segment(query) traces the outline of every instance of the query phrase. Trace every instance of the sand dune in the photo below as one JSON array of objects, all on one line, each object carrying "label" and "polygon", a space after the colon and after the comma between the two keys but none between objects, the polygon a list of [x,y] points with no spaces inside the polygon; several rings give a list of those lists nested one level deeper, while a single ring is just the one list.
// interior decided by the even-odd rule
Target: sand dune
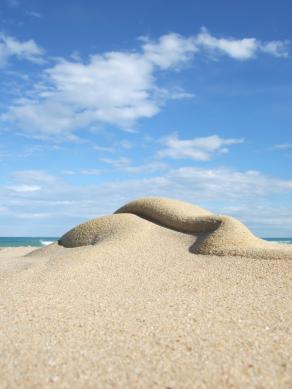
[{"label": "sand dune", "polygon": [[[0,388],[170,388],[175,389],[212,388],[292,388],[292,330],[292,264],[290,252],[281,247],[276,249],[257,239],[239,222],[231,218],[217,216],[188,204],[162,199],[144,199],[127,205],[112,215],[96,219],[76,227],[61,238],[61,243],[35,250],[27,255],[28,249],[8,248],[0,251]],[[247,244],[251,244],[254,256],[244,257],[237,255],[246,251]],[[223,256],[225,242],[234,255]],[[221,255],[206,255],[209,250],[214,250]]]},{"label": "sand dune", "polygon": [[129,203],[117,210],[114,215],[98,218],[79,225],[64,235],[59,242],[65,247],[75,247],[89,245],[95,245],[109,239],[122,239],[122,236],[136,232],[140,234],[150,228],[144,220],[181,232],[191,234],[195,236],[193,243],[189,249],[195,254],[227,256],[239,256],[269,259],[292,259],[292,249],[286,245],[272,244],[256,237],[239,221],[232,217],[217,215],[194,205],[170,199],[152,197],[140,199]]}]

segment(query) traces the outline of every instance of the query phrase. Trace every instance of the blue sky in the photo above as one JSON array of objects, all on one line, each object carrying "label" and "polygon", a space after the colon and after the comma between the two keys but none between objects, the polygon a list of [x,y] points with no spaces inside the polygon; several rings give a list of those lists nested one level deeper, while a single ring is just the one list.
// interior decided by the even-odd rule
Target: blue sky
[{"label": "blue sky", "polygon": [[232,215],[241,219],[256,233],[262,236],[292,236],[292,125],[291,18],[292,4],[288,1],[245,2],[235,1],[100,1],[1,0],[0,16],[0,236],[58,236],[81,221],[112,212],[126,202],[142,196],[164,196],[189,201],[219,213]]}]

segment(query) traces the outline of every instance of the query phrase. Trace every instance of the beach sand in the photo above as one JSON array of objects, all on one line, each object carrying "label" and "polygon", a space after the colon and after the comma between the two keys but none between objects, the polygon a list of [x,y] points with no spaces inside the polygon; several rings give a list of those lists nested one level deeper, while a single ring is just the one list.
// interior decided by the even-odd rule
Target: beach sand
[{"label": "beach sand", "polygon": [[[108,230],[97,244],[69,248],[56,244],[32,251],[28,248],[7,248],[0,251],[0,305],[1,309],[0,350],[0,387],[9,388],[21,387],[38,388],[49,387],[74,388],[292,388],[292,264],[286,251],[283,257],[271,256],[267,259],[240,255],[206,255],[195,253],[191,248],[200,236],[172,229],[130,214],[118,214],[119,219],[105,219]],[[69,243],[70,233],[64,241]]]}]

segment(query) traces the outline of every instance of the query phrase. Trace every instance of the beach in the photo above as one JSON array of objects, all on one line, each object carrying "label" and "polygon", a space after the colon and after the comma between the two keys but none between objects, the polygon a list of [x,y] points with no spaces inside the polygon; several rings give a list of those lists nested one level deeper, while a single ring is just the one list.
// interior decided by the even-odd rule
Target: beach
[{"label": "beach", "polygon": [[0,250],[1,347],[0,368],[1,385],[5,388],[21,387],[156,388],[290,388],[292,384],[292,306],[292,260],[275,257],[268,259],[229,255],[209,255],[195,254],[189,249],[194,243],[194,235],[176,230],[139,218],[140,231],[136,227],[125,234],[114,234],[97,244],[68,248],[56,243],[40,249],[24,248],[7,248]]},{"label": "beach", "polygon": [[244,1],[180,0],[164,1],[0,0],[0,284],[0,389],[292,389],[292,87],[292,1]]}]

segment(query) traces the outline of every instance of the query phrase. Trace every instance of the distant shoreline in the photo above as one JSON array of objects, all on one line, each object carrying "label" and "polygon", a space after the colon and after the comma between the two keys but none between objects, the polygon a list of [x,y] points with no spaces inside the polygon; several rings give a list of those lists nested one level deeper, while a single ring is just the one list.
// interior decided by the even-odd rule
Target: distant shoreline
[{"label": "distant shoreline", "polygon": [[[39,240],[43,242],[32,244],[31,244],[24,242],[19,242],[19,245],[17,242],[10,244],[3,244],[1,241],[2,238],[0,238],[0,250],[4,248],[37,248],[44,247],[50,244],[54,243],[58,241],[58,238],[49,238],[51,239],[45,238],[47,239],[41,238],[33,238],[35,240]],[[292,238],[261,238],[269,242],[273,243],[292,244]]]},{"label": "distant shoreline", "polygon": [[0,248],[11,247],[43,247],[48,245],[58,240],[58,237],[0,237]]},{"label": "distant shoreline", "polygon": [[[58,241],[59,237],[0,237],[0,249],[2,248],[25,247],[30,247],[35,248],[44,247],[54,242]],[[292,244],[292,237],[283,237],[279,238],[261,238],[263,239],[270,242],[275,242],[288,244]]]}]

